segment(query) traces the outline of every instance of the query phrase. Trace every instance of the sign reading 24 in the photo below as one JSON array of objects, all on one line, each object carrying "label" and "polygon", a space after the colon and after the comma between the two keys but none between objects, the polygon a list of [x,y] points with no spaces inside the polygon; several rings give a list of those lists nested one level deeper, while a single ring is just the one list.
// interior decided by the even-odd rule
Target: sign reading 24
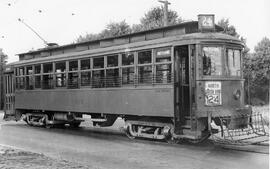
[{"label": "sign reading 24", "polygon": [[221,82],[206,82],[205,85],[205,105],[210,106],[215,106],[220,105],[222,104],[221,93]]}]

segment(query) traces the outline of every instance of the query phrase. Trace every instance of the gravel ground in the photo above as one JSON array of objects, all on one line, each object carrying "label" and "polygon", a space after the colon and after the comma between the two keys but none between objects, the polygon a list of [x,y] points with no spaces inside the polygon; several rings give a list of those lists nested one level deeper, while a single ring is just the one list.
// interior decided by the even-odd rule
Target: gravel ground
[{"label": "gravel ground", "polygon": [[0,145],[0,169],[20,169],[24,168],[31,169],[59,169],[63,168],[68,169],[79,169],[94,168],[90,166],[83,166],[79,164],[72,163],[65,160],[60,160],[47,157],[45,155],[41,154],[33,153],[22,150],[12,148],[3,146]]}]

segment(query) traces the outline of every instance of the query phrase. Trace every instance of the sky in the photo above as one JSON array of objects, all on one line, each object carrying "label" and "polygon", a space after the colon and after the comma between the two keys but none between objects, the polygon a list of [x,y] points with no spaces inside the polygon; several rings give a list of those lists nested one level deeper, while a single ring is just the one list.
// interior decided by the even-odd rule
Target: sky
[{"label": "sky", "polygon": [[[8,55],[8,62],[18,61],[17,54],[45,47],[44,42],[24,24],[18,21],[19,18],[36,31],[44,39],[50,43],[56,43],[63,45],[73,43],[81,35],[88,33],[98,33],[105,28],[108,23],[113,22],[118,22],[124,20],[131,25],[139,23],[142,16],[152,8],[161,5],[157,0],[97,0],[99,1],[91,0],[0,0],[0,46],[4,53]],[[234,25],[238,33],[242,36],[247,39],[247,46],[253,51],[255,45],[265,37],[270,38],[270,0],[192,0],[170,0],[169,9],[176,11],[183,19],[197,21],[197,14],[214,14],[216,22],[223,18],[228,18],[231,25]]]}]

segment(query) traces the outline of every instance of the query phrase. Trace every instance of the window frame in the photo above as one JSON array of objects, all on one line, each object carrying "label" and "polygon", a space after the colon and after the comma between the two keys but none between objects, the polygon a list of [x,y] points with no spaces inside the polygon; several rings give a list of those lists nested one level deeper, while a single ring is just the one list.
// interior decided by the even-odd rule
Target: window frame
[{"label": "window frame", "polygon": [[[147,85],[151,84],[152,85],[154,81],[154,75],[153,71],[154,72],[153,68],[154,64],[153,55],[153,50],[151,49],[143,49],[145,50],[136,51],[137,55],[136,60],[137,65],[136,66],[137,71],[137,75],[134,76],[137,77],[137,84],[140,85]],[[141,63],[140,65],[139,60],[139,53],[148,52],[146,51],[150,51],[151,53],[151,62],[149,63]],[[144,74],[143,77],[141,77],[140,70],[142,67],[144,70],[144,67],[150,67],[151,71],[151,72],[149,71],[144,71],[142,72],[146,72],[145,75],[145,76],[150,72],[150,76],[145,79],[144,78]],[[148,78],[150,77],[151,79]]]},{"label": "window frame", "polygon": [[[173,56],[174,58],[173,51],[172,51],[174,47],[170,46],[166,46],[162,47],[156,48],[154,50],[154,83],[157,84],[161,85],[162,84],[171,84],[173,81],[173,74],[174,69],[173,67],[174,65]],[[169,65],[171,68],[168,74],[170,76],[164,77],[162,77],[162,82],[158,82],[158,80],[160,80],[158,76],[157,69],[158,66],[162,66],[163,65]],[[165,50],[166,49],[171,52],[167,55],[165,56],[168,56],[169,59],[170,57],[169,61],[157,61],[157,52]],[[164,78],[166,78],[166,82],[164,82]]]},{"label": "window frame", "polygon": [[[209,77],[213,78],[214,76],[214,78],[218,77],[222,77],[226,76],[224,69],[225,69],[225,64],[226,62],[224,57],[225,55],[225,44],[222,44],[217,43],[213,44],[201,44],[201,51],[200,49],[201,56],[200,54],[201,58],[201,67],[202,65],[201,70],[202,72],[201,73],[203,77]],[[221,49],[221,54],[220,58],[221,66],[221,74],[219,75],[204,75],[203,62],[203,48],[206,47],[220,47]]]},{"label": "window frame", "polygon": [[[162,65],[168,66],[168,70],[165,71],[173,72],[173,57],[172,46],[164,46],[156,48],[147,48],[139,50],[135,50],[127,52],[111,53],[107,55],[103,55],[78,57],[77,59],[61,59],[31,64],[33,73],[30,74],[26,72],[30,66],[28,65],[16,67],[15,77],[18,82],[16,88],[26,89],[26,77],[30,76],[33,78],[34,84],[33,82],[34,89],[57,89],[88,88],[103,88],[120,87],[131,86],[160,84],[160,82],[156,82],[157,66],[162,67]],[[162,49],[170,50],[170,61],[161,62],[161,61],[156,62],[156,52]],[[75,78],[76,83],[76,87],[69,87],[69,80]],[[143,76],[145,76],[145,80],[140,81],[141,70],[146,68],[147,66],[147,71],[144,71]],[[146,62],[140,62],[140,57],[144,58],[147,57]],[[76,62],[73,71],[71,66],[72,62]],[[61,85],[56,84],[59,78],[61,79]],[[95,81],[101,81],[103,84],[96,84]],[[143,52],[148,52],[145,54],[140,54]],[[94,67],[94,62],[97,65]],[[96,77],[93,77],[95,73]],[[19,87],[19,81],[21,84]],[[171,82],[165,84],[173,83]],[[81,66],[84,65],[84,68]]]},{"label": "window frame", "polygon": [[[120,62],[122,63],[119,63],[120,70],[121,86],[122,87],[129,86],[133,86],[137,84],[137,80],[136,75],[137,75],[136,70],[137,72],[136,67],[137,63],[136,62],[137,53],[134,51],[130,51],[126,53],[122,53],[118,54],[120,55]],[[128,81],[127,83],[124,83],[123,77],[124,79],[123,73],[123,69],[130,69],[128,68],[133,68],[134,72],[133,70],[133,77],[129,75],[127,76],[132,78],[132,81]],[[133,56],[133,64],[124,64],[123,66],[123,55],[126,54],[124,55],[128,54],[132,54]]]},{"label": "window frame", "polygon": [[[16,85],[15,86],[16,90],[25,90],[26,88],[26,76],[25,78],[26,71],[25,73],[26,69],[25,66],[20,66],[16,68],[15,81]],[[22,69],[22,73],[21,71]]]},{"label": "window frame", "polygon": [[[54,89],[54,77],[55,71],[54,73],[55,69],[54,71],[55,67],[55,62],[53,61],[51,62],[46,62],[41,64],[42,66],[42,89],[48,90],[49,89]],[[51,72],[46,72],[45,74],[44,69],[44,65],[46,65],[47,64],[52,64],[52,68]],[[44,77],[47,76],[49,77],[48,84],[49,85],[45,86],[45,82]]]},{"label": "window frame", "polygon": [[[225,47],[226,52],[225,53],[225,71],[227,76],[230,77],[237,77],[235,78],[241,77],[242,79],[243,74],[242,67],[243,69],[242,56],[242,50],[241,48],[233,47],[228,45],[228,46]],[[234,51],[238,50],[239,52],[239,70],[238,70],[240,74],[238,75],[231,75],[229,65],[228,50],[233,50],[233,54],[234,56]]]}]

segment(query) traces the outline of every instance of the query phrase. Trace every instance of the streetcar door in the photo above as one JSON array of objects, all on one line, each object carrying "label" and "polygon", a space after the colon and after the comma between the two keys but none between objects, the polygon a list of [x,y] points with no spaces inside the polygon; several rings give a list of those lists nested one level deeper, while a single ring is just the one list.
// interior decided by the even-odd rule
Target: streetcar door
[{"label": "streetcar door", "polygon": [[4,118],[7,119],[14,118],[15,114],[14,106],[15,102],[14,85],[14,80],[13,73],[6,73],[4,76],[4,86],[5,96],[4,94],[5,106],[4,104],[5,113]]},{"label": "streetcar door", "polygon": [[174,91],[175,99],[175,125],[176,131],[180,131],[181,127],[184,123],[185,122],[185,118],[190,116],[190,108],[191,110],[190,101],[190,80],[189,76],[190,72],[189,68],[189,45],[185,45],[181,46],[177,46],[174,48],[175,62],[175,68],[174,73],[175,71],[175,82],[174,87],[175,93]]}]

